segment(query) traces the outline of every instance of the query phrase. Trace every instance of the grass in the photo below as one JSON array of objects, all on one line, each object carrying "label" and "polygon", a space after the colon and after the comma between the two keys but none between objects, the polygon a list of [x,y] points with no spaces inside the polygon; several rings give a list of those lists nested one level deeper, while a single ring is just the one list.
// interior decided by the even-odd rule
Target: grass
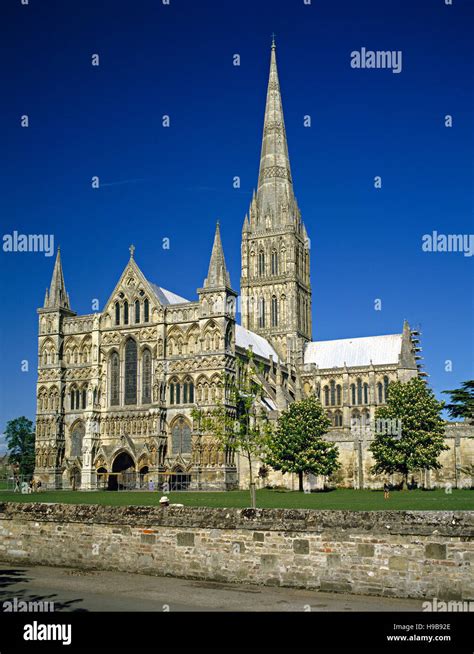
[{"label": "grass", "polygon": [[[445,510],[449,511],[474,510],[474,492],[467,490],[452,490],[449,494],[443,489],[427,491],[419,489],[408,491],[391,491],[389,500],[384,500],[382,491],[344,489],[308,494],[290,491],[264,489],[257,491],[257,507],[262,508],[296,508],[334,510],[376,511],[381,510]],[[98,491],[94,492],[46,491],[35,494],[22,495],[11,491],[0,491],[0,502],[37,502],[111,505],[118,506],[134,505],[149,506],[158,505],[161,493],[157,492],[116,492]],[[171,503],[179,503],[189,506],[198,506],[234,508],[244,508],[249,506],[249,492],[240,490],[225,492],[174,492],[168,493]]]}]

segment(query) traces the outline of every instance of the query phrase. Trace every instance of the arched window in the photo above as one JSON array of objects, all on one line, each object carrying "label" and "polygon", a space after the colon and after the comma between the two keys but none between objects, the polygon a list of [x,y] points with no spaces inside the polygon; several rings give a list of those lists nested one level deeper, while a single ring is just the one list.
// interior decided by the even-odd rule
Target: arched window
[{"label": "arched window", "polygon": [[144,301],[144,322],[149,322],[149,301],[150,300],[146,299]]},{"label": "arched window", "polygon": [[330,399],[330,395],[329,386],[326,385],[324,388],[324,403],[327,407],[329,405]]},{"label": "arched window", "polygon": [[343,425],[343,417],[341,412],[340,411],[336,411],[335,416],[335,421],[334,423],[335,427],[342,427]]},{"label": "arched window", "polygon": [[259,301],[259,308],[258,313],[259,325],[260,329],[265,327],[265,302],[264,298],[260,298]]},{"label": "arched window", "polygon": [[137,346],[135,341],[131,337],[126,341],[125,350],[125,405],[136,405],[137,401]]},{"label": "arched window", "polygon": [[332,406],[334,406],[336,402],[336,396],[335,381],[333,380],[331,380],[330,385],[330,402]]},{"label": "arched window", "polygon": [[384,376],[383,382],[384,384],[384,401],[387,402],[388,396],[389,384],[389,380],[388,376]]},{"label": "arched window", "polygon": [[139,300],[136,300],[135,303],[135,324],[140,323],[140,304]]},{"label": "arched window", "polygon": [[336,387],[336,403],[338,406],[342,404],[342,389],[341,385],[338,384]]},{"label": "arched window", "polygon": [[86,409],[87,401],[87,391],[88,390],[84,389],[82,391],[82,409]]},{"label": "arched window", "polygon": [[363,388],[364,405],[369,403],[369,388],[367,383],[364,383]]},{"label": "arched window", "polygon": [[129,308],[128,301],[124,301],[123,307],[124,311],[124,324],[127,325],[129,324]]},{"label": "arched window", "polygon": [[71,410],[74,410],[75,408],[75,391],[74,389],[70,391],[70,406]]},{"label": "arched window", "polygon": [[181,404],[181,387],[179,383],[176,383],[175,386],[175,394],[176,404]]},{"label": "arched window", "polygon": [[120,325],[120,306],[119,302],[116,302],[115,305],[115,325]]},{"label": "arched window", "polygon": [[142,404],[151,404],[151,390],[152,368],[152,363],[151,354],[149,350],[144,350],[142,358]]},{"label": "arched window", "polygon": [[119,356],[117,352],[114,352],[111,357],[110,362],[110,402],[111,406],[118,406],[119,404],[120,371]]},{"label": "arched window", "polygon": [[378,397],[378,403],[381,404],[383,403],[383,386],[381,382],[380,381],[377,385]]},{"label": "arched window", "polygon": [[175,387],[174,383],[171,383],[170,386],[170,405],[174,405],[175,401],[174,394],[174,387]]},{"label": "arched window", "polygon": [[180,418],[174,425],[172,429],[172,455],[185,454],[190,454],[192,449],[191,431],[190,427],[183,418]]},{"label": "arched window", "polygon": [[275,327],[278,325],[278,301],[277,299],[274,295],[272,298],[271,312],[272,316],[272,326]]},{"label": "arched window", "polygon": [[76,409],[80,409],[80,391],[77,389],[75,392],[75,405]]},{"label": "arched window", "polygon": [[258,255],[258,265],[259,275],[263,276],[265,273],[265,255],[263,251],[260,251]]},{"label": "arched window", "polygon": [[272,275],[278,275],[278,255],[276,250],[273,250],[271,254],[271,269]]},{"label": "arched window", "polygon": [[82,456],[82,449],[83,441],[85,433],[85,428],[83,422],[78,422],[73,428],[71,434],[71,443],[70,454],[71,458],[80,457]]},{"label": "arched window", "polygon": [[183,384],[183,388],[182,399],[184,404],[193,403],[194,401],[194,387],[193,382],[191,378],[187,378]]},{"label": "arched window", "polygon": [[355,384],[351,384],[351,404],[354,405],[356,404],[356,389]]},{"label": "arched window", "polygon": [[358,379],[357,382],[357,404],[362,404],[362,383],[361,379]]}]

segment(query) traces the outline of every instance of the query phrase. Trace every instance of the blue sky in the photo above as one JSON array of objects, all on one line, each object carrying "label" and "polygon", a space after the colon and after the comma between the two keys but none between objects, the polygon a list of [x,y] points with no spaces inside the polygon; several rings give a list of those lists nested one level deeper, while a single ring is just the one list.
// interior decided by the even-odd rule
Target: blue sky
[{"label": "blue sky", "polygon": [[[4,74],[0,125],[5,167],[0,182],[2,233],[51,234],[61,246],[66,283],[74,311],[90,314],[94,297],[104,306],[128,260],[130,242],[136,245],[136,261],[150,280],[193,300],[206,274],[216,219],[220,219],[225,252],[234,288],[239,288],[241,227],[257,178],[272,31],[277,35],[277,53],[295,190],[312,243],[313,339],[320,340],[400,332],[404,319],[421,328],[424,362],[437,395],[472,377],[473,341],[472,258],[459,253],[426,253],[420,248],[423,234],[472,234],[473,186],[472,1],[457,0],[449,7],[441,0],[314,0],[310,6],[298,0],[241,0],[235,3],[206,0],[173,0],[166,6],[157,0],[60,2],[31,0],[30,4],[4,3]],[[1,252],[2,302],[0,429],[7,420],[23,414],[34,418],[37,350],[37,314],[51,277],[54,260],[39,253]],[[350,67],[351,51],[362,49],[402,51],[402,71],[356,69]],[[29,115],[30,127],[20,128],[20,116]],[[91,189],[91,177],[99,175],[101,188]],[[453,128],[445,128],[444,115],[453,115]],[[382,189],[374,189],[374,176],[382,176]],[[304,128],[304,115],[311,115],[312,128]],[[171,127],[161,126],[164,114],[170,115]],[[99,54],[100,66],[91,66],[92,54]],[[233,177],[241,177],[241,189],[233,188]],[[170,238],[170,250],[162,249],[162,238]],[[233,54],[240,54],[241,66],[233,66]],[[382,311],[374,311],[375,299],[382,299]],[[29,361],[29,372],[21,372],[21,361]],[[452,360],[452,372],[445,371],[445,361]]]}]

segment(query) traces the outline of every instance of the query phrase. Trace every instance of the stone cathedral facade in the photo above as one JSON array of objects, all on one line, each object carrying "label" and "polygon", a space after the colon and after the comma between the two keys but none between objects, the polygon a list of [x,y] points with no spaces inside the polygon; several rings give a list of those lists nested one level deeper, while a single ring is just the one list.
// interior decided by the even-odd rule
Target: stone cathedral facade
[{"label": "stone cathedral facade", "polygon": [[[187,476],[189,488],[228,489],[246,485],[246,468],[239,456],[221,449],[193,420],[193,408],[210,411],[219,403],[228,401],[221,380],[236,373],[236,363],[252,349],[265,390],[264,406],[272,420],[294,400],[315,393],[327,409],[333,425],[329,437],[340,444],[342,467],[337,483],[356,487],[381,483],[370,476],[364,438],[355,437],[350,426],[355,417],[363,423],[373,418],[378,405],[385,403],[387,384],[396,379],[406,380],[420,374],[418,335],[405,323],[398,334],[330,341],[312,341],[309,238],[294,194],[274,45],[272,45],[258,184],[243,224],[241,254],[241,325],[236,321],[237,291],[232,288],[217,224],[207,277],[197,292],[197,299],[189,301],[153,283],[136,264],[133,245],[128,263],[102,312],[90,315],[78,315],[73,311],[65,285],[59,250],[43,307],[39,309],[36,459],[35,477],[48,487],[92,489],[117,486],[121,474],[136,475],[136,484],[163,474],[180,473]],[[279,473],[271,473],[269,481],[282,483]]]}]

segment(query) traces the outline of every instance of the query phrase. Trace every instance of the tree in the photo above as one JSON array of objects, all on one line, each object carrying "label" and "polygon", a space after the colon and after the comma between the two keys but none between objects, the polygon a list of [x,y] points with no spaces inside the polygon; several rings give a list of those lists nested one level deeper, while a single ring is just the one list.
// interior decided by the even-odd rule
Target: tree
[{"label": "tree", "polygon": [[[371,472],[388,474],[399,473],[403,474],[404,484],[408,486],[408,476],[410,472],[425,469],[437,469],[441,468],[438,458],[441,452],[448,449],[445,443],[445,424],[440,415],[444,406],[444,402],[439,402],[424,381],[417,377],[405,382],[397,381],[390,384],[388,388],[387,404],[376,411],[376,425],[383,425],[377,429],[370,448],[376,460]],[[389,428],[396,423],[397,429]]]},{"label": "tree", "polygon": [[276,429],[269,438],[269,453],[267,461],[274,469],[299,474],[299,490],[303,492],[303,475],[310,473],[321,475],[329,475],[339,467],[338,458],[338,449],[336,445],[323,440],[323,436],[330,429],[331,423],[326,413],[318,400],[314,397],[308,398],[291,404],[289,408],[281,414],[278,420]]},{"label": "tree", "polygon": [[33,474],[35,463],[35,434],[33,422],[23,416],[9,421],[8,420],[5,431],[5,436],[8,450],[9,462],[18,466],[18,471],[20,475],[29,476]]},{"label": "tree", "polygon": [[193,410],[193,417],[198,420],[202,430],[214,436],[223,449],[239,452],[247,459],[249,470],[249,486],[252,509],[256,506],[254,474],[253,464],[257,460],[262,460],[265,456],[269,434],[271,430],[266,413],[261,403],[264,392],[259,376],[259,367],[254,363],[252,351],[247,352],[247,361],[238,361],[235,375],[226,377],[224,382],[221,386],[225,394],[225,401],[220,403],[209,415],[199,410]]},{"label": "tree", "polygon": [[445,394],[449,394],[451,397],[451,403],[446,404],[445,408],[453,418],[464,418],[469,424],[474,425],[474,380],[470,380],[462,383],[461,388],[459,389],[442,391]]}]

